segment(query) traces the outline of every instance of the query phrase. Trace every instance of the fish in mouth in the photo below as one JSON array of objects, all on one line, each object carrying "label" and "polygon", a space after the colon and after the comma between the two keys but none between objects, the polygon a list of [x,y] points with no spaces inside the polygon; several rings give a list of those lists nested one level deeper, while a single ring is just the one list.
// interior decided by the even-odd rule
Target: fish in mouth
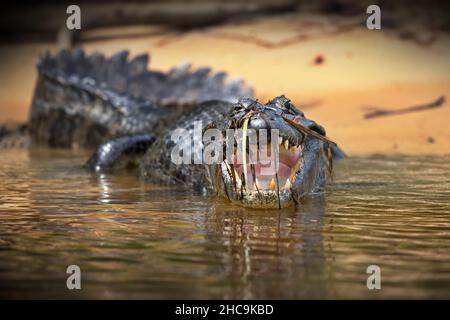
[{"label": "fish in mouth", "polygon": [[302,198],[310,194],[323,191],[327,180],[331,175],[332,171],[333,157],[338,158],[344,155],[337,145],[326,137],[324,128],[313,121],[306,118],[303,112],[298,109],[285,96],[279,96],[265,104],[252,99],[241,99],[234,107],[228,116],[209,124],[205,129],[214,128],[223,131],[225,135],[233,130],[235,137],[233,144],[225,143],[223,154],[227,154],[225,149],[231,145],[232,152],[230,157],[225,157],[221,163],[209,166],[210,176],[217,194],[223,195],[231,201],[247,207],[260,208],[282,208],[301,202]]}]

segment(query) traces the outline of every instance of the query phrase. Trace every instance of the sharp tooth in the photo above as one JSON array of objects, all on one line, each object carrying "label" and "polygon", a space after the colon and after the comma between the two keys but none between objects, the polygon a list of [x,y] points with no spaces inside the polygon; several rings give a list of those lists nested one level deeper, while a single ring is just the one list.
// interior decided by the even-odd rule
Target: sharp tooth
[{"label": "sharp tooth", "polygon": [[289,148],[289,142],[287,138],[284,142],[284,146],[287,151]]},{"label": "sharp tooth", "polygon": [[278,143],[280,146],[283,142],[283,138],[280,136],[279,135]]},{"label": "sharp tooth", "polygon": [[276,186],[276,184],[274,178],[272,178],[271,182],[270,180],[269,188],[273,191],[275,190]]},{"label": "sharp tooth", "polygon": [[290,151],[294,154],[296,154],[297,150],[297,147],[293,146],[290,148]]},{"label": "sharp tooth", "polygon": [[287,179],[285,185],[285,189],[290,189],[291,187],[291,183],[289,179]]},{"label": "sharp tooth", "polygon": [[259,182],[256,176],[255,178],[255,183],[254,181],[255,186],[259,189]]},{"label": "sharp tooth", "polygon": [[294,173],[288,180],[290,180],[292,184],[295,182],[296,176]]},{"label": "sharp tooth", "polygon": [[237,174],[236,169],[234,172],[236,180],[236,182],[238,189],[240,189],[242,182],[238,175],[238,172]]}]

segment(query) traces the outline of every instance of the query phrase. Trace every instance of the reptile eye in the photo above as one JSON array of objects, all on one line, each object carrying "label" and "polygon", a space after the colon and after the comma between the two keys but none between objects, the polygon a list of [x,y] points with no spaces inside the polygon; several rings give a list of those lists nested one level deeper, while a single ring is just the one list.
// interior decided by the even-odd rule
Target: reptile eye
[{"label": "reptile eye", "polygon": [[288,111],[292,112],[293,110],[294,109],[295,109],[291,102],[290,101],[286,101],[283,105],[284,109],[286,109]]}]

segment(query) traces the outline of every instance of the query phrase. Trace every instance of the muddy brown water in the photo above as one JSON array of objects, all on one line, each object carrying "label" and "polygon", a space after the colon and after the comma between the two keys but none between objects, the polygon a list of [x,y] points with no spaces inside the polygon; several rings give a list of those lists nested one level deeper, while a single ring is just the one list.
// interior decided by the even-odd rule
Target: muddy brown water
[{"label": "muddy brown water", "polygon": [[[93,176],[81,168],[87,155],[73,152],[12,150],[0,152],[0,297],[15,298],[242,298],[450,298],[450,156],[417,157],[391,156],[351,157],[337,164],[334,180],[324,197],[316,196],[298,208],[264,211],[243,209],[216,198],[209,198],[145,183],[131,174]],[[66,268],[73,263],[81,268],[81,290],[68,290],[66,286]],[[378,265],[381,269],[381,290],[367,290],[368,265]]]}]

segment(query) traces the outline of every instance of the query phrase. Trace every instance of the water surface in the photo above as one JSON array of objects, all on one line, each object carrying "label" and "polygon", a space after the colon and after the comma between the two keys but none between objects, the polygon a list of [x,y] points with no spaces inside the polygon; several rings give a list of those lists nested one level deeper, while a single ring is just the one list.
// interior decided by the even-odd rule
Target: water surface
[{"label": "water surface", "polygon": [[[325,197],[314,197],[297,209],[258,211],[232,206],[222,199],[208,198],[145,183],[131,174],[94,176],[81,169],[87,154],[56,151],[11,150],[0,152],[0,297],[7,298],[228,298],[235,299],[284,298],[450,298],[450,157],[382,157],[349,158],[336,165],[334,181],[329,187]],[[70,291],[66,287],[66,267],[73,264],[80,266],[82,275],[82,289]],[[366,268],[370,265],[379,265],[382,276],[382,290],[368,290]]]}]

